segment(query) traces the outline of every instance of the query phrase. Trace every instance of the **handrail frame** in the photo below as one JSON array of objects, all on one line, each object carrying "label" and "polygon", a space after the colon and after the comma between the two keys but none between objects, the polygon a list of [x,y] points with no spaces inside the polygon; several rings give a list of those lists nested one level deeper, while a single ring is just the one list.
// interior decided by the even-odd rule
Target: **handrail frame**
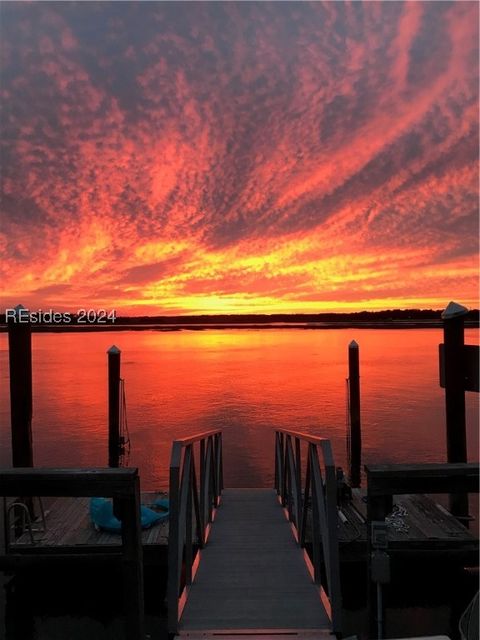
[{"label": "handrail frame", "polygon": [[[311,502],[312,543],[313,555],[313,579],[320,589],[323,600],[329,604],[333,633],[341,633],[341,615],[342,609],[340,579],[339,550],[337,530],[338,523],[336,470],[330,440],[312,435],[285,429],[275,429],[275,489],[293,527],[300,546],[305,548],[309,506]],[[324,559],[328,597],[323,588],[321,582],[321,568],[322,554]],[[305,477],[302,484],[302,447],[306,457]],[[323,478],[319,452],[323,461],[325,472],[325,482]]]},{"label": "handrail frame", "polygon": [[[206,542],[216,509],[219,505],[223,485],[222,434],[221,430],[212,430],[176,440],[172,443],[170,469],[169,509],[168,576],[167,596],[168,604],[168,632],[174,635],[178,630],[178,622],[183,610],[188,592],[198,566],[199,554]],[[195,463],[196,453],[199,460],[199,474],[198,479]],[[186,568],[182,581],[182,567]]]}]

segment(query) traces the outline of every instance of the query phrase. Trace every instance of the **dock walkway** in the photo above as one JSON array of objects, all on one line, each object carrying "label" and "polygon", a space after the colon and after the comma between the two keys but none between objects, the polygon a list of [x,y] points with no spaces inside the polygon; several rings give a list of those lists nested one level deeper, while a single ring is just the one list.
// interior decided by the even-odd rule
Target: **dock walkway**
[{"label": "dock walkway", "polygon": [[179,623],[179,632],[242,630],[295,630],[331,633],[331,624],[320,598],[320,593],[307,568],[303,551],[296,542],[275,491],[268,489],[225,489],[211,531],[208,544],[202,552],[201,562]]}]

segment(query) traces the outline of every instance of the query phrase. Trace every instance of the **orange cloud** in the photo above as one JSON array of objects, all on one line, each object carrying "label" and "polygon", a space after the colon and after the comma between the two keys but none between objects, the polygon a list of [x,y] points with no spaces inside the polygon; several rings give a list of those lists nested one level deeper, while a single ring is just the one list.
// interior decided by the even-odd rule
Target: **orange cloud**
[{"label": "orange cloud", "polygon": [[2,198],[0,246],[4,254],[1,269],[2,302],[9,306],[20,301],[32,307],[52,306],[73,310],[80,306],[115,307],[126,313],[174,313],[353,310],[400,306],[443,306],[452,296],[471,306],[478,306],[478,6],[474,3],[200,3],[187,13],[169,3],[48,5],[5,4],[2,31]]}]

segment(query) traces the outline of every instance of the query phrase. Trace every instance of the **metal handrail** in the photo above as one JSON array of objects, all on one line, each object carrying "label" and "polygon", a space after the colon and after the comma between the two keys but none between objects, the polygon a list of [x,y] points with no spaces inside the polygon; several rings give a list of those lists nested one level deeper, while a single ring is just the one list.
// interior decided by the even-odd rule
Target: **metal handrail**
[{"label": "metal handrail", "polygon": [[[5,548],[6,552],[10,552],[12,528],[15,532],[15,539],[21,536],[28,530],[31,545],[35,544],[34,532],[41,532],[45,533],[47,529],[46,522],[46,514],[43,506],[43,502],[40,496],[30,497],[31,507],[22,498],[17,498],[7,506],[7,502],[6,497],[3,497],[3,516],[5,524]],[[36,498],[40,512],[41,528],[39,528],[38,518],[32,521],[33,507],[33,500]],[[14,521],[12,524],[11,519],[12,512],[14,517]]]},{"label": "metal handrail", "polygon": [[[325,595],[329,605],[333,631],[341,634],[341,615],[342,611],[338,535],[337,487],[336,470],[330,440],[304,433],[282,429],[275,429],[275,488],[283,506],[287,509],[290,522],[295,527],[299,544],[305,548],[307,524],[311,507],[311,522],[313,561],[313,577],[320,590],[325,604]],[[322,556],[325,564],[327,595],[323,589],[321,581],[321,572]],[[325,484],[322,477],[319,455],[319,449],[322,455],[325,471]],[[302,452],[306,457],[306,467],[304,477],[302,473]]]},{"label": "metal handrail", "polygon": [[[170,469],[169,508],[168,577],[167,597],[168,603],[168,633],[176,633],[179,619],[186,600],[187,591],[192,582],[198,563],[198,550],[205,545],[215,510],[218,506],[223,485],[222,434],[221,430],[211,430],[196,435],[176,440],[172,443]],[[199,459],[199,472],[198,479],[195,463],[195,452]],[[182,567],[184,567],[184,577],[182,581]]]}]

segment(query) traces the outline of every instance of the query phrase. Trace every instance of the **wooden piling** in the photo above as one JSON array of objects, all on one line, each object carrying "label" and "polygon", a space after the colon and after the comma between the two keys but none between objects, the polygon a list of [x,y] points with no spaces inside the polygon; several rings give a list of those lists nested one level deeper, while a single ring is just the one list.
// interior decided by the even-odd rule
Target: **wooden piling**
[{"label": "wooden piling", "polygon": [[21,304],[15,308],[15,314],[8,318],[9,367],[10,379],[11,425],[12,467],[33,467],[32,420],[32,365],[31,342],[31,327],[27,311]]},{"label": "wooden piling", "polygon": [[[137,474],[135,480],[134,495],[121,499],[123,558],[124,605],[126,610],[126,634],[127,640],[141,640],[145,637],[144,620],[144,590],[143,567],[143,554],[141,538],[140,511],[140,482]],[[118,503],[119,499],[114,496],[114,502]]]},{"label": "wooden piling", "polygon": [[[452,463],[467,463],[467,456],[466,425],[465,410],[465,378],[464,355],[464,316],[469,312],[466,308],[451,301],[441,316],[444,322],[445,383],[446,428],[447,446],[447,462]],[[468,517],[468,494],[450,494],[450,512],[457,517]]]},{"label": "wooden piling", "polygon": [[349,343],[348,352],[349,375],[348,382],[349,430],[349,475],[350,485],[355,488],[360,486],[361,445],[360,395],[359,353],[359,344],[354,340]]},{"label": "wooden piling", "polygon": [[118,468],[120,456],[120,365],[121,351],[114,345],[107,351],[108,357],[108,465],[112,468]]}]

